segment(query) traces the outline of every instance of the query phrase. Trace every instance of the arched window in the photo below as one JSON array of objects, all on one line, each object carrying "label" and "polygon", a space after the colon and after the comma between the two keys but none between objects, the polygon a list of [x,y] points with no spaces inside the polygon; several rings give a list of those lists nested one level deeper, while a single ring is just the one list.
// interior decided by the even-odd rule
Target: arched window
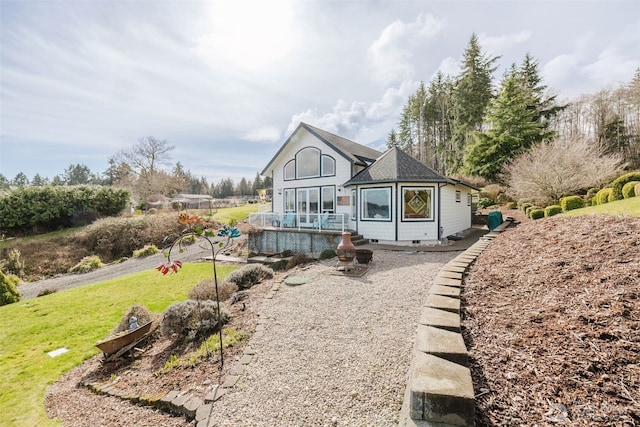
[{"label": "arched window", "polygon": [[296,161],[292,160],[288,162],[287,162],[284,167],[284,180],[291,180],[295,179],[295,162]]},{"label": "arched window", "polygon": [[296,154],[297,178],[305,178],[320,177],[320,149],[309,147],[303,149]]},{"label": "arched window", "polygon": [[335,175],[335,160],[330,156],[326,155],[322,155],[322,176],[331,176]]}]

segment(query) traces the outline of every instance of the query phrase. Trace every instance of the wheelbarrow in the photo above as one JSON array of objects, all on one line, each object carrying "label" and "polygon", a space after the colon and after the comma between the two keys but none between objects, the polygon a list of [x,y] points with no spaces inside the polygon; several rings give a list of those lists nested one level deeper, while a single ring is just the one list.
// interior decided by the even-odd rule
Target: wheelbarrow
[{"label": "wheelbarrow", "polygon": [[149,337],[153,331],[153,321],[144,324],[132,331],[118,334],[117,336],[98,342],[96,345],[103,353],[104,357],[104,362],[108,362],[116,360],[134,348],[140,343]]}]

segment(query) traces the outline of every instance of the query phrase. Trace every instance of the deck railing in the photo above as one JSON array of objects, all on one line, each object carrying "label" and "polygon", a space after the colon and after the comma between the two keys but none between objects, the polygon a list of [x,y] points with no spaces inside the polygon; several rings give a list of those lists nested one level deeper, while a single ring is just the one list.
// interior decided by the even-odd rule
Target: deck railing
[{"label": "deck railing", "polygon": [[348,221],[348,214],[336,214],[324,213],[312,214],[288,213],[261,212],[257,213],[251,213],[248,220],[250,224],[257,228],[268,229],[288,229],[301,231],[302,230],[309,231],[311,230],[320,232],[325,231],[331,231],[342,232],[347,229]]}]

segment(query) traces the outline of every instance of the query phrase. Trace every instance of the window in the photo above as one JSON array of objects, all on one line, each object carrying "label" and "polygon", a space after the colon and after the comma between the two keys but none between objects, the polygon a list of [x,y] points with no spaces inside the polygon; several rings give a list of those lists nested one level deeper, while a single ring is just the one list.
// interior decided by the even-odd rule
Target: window
[{"label": "window", "polygon": [[297,178],[303,178],[320,177],[320,151],[315,148],[309,147],[301,150],[296,156]]},{"label": "window", "polygon": [[456,196],[455,194],[456,202],[459,203],[461,202],[461,192],[458,190],[456,190]]},{"label": "window", "polygon": [[285,212],[295,212],[295,189],[285,189],[284,192],[284,208]]},{"label": "window", "polygon": [[284,167],[284,180],[291,180],[295,179],[295,161],[291,159]]},{"label": "window", "polygon": [[331,176],[335,175],[335,160],[331,157],[327,155],[322,155],[322,176]]},{"label": "window", "polygon": [[322,207],[321,211],[324,212],[334,213],[335,209],[335,189],[332,185],[331,187],[322,187],[321,190],[322,203]]},{"label": "window", "polygon": [[355,221],[356,219],[357,211],[356,206],[357,208],[356,197],[356,191],[355,189],[351,191],[351,219]]},{"label": "window", "polygon": [[380,220],[391,221],[391,187],[386,187],[384,188],[370,188],[361,190],[361,220]]},{"label": "window", "polygon": [[402,217],[403,221],[408,221],[433,220],[433,187],[402,187]]}]

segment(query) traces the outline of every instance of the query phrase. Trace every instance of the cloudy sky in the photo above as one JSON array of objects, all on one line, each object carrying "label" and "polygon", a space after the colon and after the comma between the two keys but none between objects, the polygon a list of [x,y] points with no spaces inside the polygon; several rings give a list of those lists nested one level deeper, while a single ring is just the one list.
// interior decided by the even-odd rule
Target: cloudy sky
[{"label": "cloudy sky", "polygon": [[403,104],[420,81],[428,82],[437,71],[457,75],[462,54],[472,33],[477,34],[485,54],[501,57],[496,83],[505,67],[520,62],[527,52],[539,61],[545,83],[564,99],[630,81],[640,62],[640,2],[636,0],[600,1],[394,1],[388,0],[308,1],[258,0],[201,1],[141,0],[115,1],[0,0],[0,173],[10,180],[22,171],[31,179],[36,173],[51,179],[76,162],[88,166],[95,174],[106,171],[108,158],[147,135],[167,140],[176,147],[172,156],[195,175],[216,182],[225,177],[254,179],[300,120],[382,150],[387,133],[396,125]]}]

